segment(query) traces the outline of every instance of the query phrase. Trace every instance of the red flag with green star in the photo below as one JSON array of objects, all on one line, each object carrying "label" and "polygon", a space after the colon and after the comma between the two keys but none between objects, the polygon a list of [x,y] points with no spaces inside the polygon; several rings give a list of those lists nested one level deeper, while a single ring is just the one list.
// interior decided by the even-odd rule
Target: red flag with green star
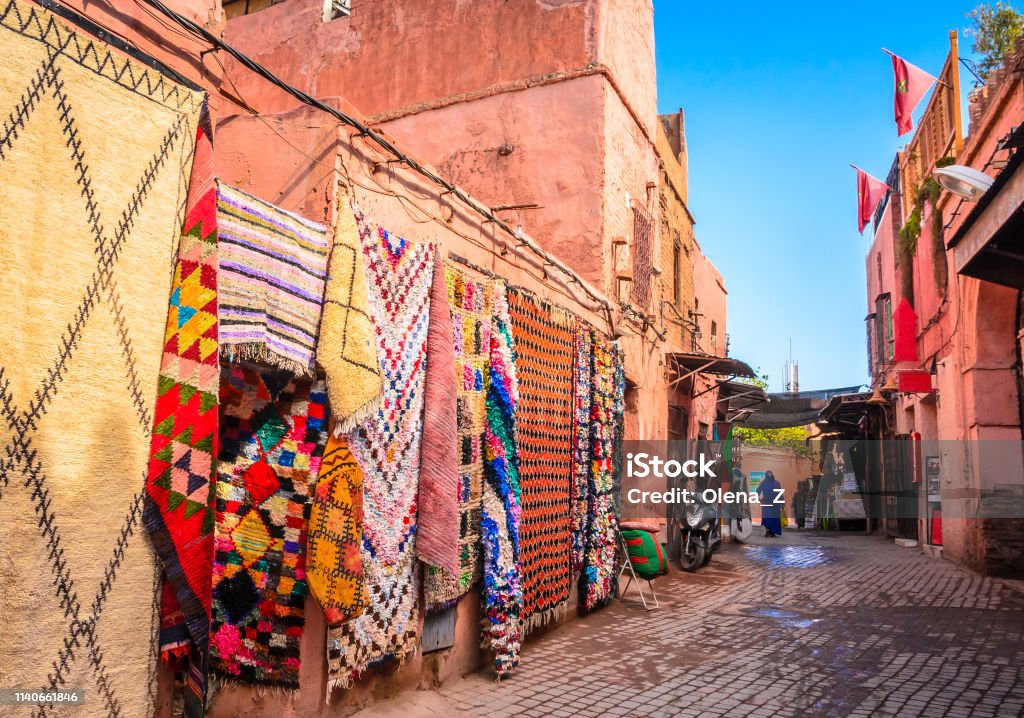
[{"label": "red flag with green star", "polygon": [[910,132],[913,128],[912,114],[917,105],[935,82],[936,78],[912,64],[889,52],[892,60],[895,79],[895,118],[898,129],[898,136],[902,136]]},{"label": "red flag with green star", "polygon": [[860,169],[855,167],[857,171],[858,215],[858,224],[859,232],[863,233],[864,227],[869,223],[878,204],[884,196],[887,189],[889,189],[888,185]]}]

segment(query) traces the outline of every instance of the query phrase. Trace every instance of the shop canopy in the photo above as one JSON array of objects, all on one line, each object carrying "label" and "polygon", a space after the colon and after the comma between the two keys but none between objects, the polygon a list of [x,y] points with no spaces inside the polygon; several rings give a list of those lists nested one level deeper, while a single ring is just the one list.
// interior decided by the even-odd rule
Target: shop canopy
[{"label": "shop canopy", "polygon": [[766,405],[769,396],[761,386],[740,381],[726,380],[717,384],[719,389],[718,400],[729,402],[726,415],[729,421],[740,421],[751,413]]},{"label": "shop canopy", "polygon": [[697,374],[704,374],[718,376],[727,376],[731,378],[743,377],[754,378],[756,375],[753,369],[746,363],[730,357],[721,357],[700,353],[672,353],[668,356],[671,367],[675,376],[670,383],[671,387]]},{"label": "shop canopy", "polygon": [[857,391],[860,386],[798,392],[771,393],[766,396],[767,402],[763,403],[745,418],[737,419],[744,427],[756,429],[771,429],[804,426],[818,422],[820,413],[826,406],[831,398],[840,395],[847,395]]},{"label": "shop canopy", "polygon": [[842,394],[836,395],[830,398],[825,406],[819,413],[817,421],[839,431],[856,429],[867,413],[868,402],[873,395],[868,392],[858,392],[860,393]]}]

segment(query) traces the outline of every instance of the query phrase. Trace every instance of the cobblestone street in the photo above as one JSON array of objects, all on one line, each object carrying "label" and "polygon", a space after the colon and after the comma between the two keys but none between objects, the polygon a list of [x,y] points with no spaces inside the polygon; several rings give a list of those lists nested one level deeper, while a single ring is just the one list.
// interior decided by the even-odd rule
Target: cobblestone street
[{"label": "cobblestone street", "polygon": [[789,530],[780,543],[759,539],[745,545],[727,545],[709,567],[692,576],[675,571],[655,582],[662,608],[646,613],[633,591],[602,612],[558,629],[525,646],[519,671],[499,684],[483,673],[443,686],[440,696],[456,711],[469,716],[863,716],[1015,716],[1024,714],[1024,592],[1019,584],[976,576],[955,566],[875,538],[855,535],[799,534]]}]

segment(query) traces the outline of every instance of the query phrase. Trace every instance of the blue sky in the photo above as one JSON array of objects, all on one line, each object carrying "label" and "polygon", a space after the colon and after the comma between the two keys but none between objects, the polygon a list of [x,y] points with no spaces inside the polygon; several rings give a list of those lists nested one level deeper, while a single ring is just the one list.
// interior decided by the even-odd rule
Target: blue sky
[{"label": "blue sky", "polygon": [[[869,226],[862,238],[857,232],[854,163],[884,180],[895,153],[912,134],[898,140],[893,117],[893,83],[890,59],[880,51],[883,46],[933,74],[938,74],[948,50],[948,30],[960,29],[961,54],[968,54],[971,41],[961,30],[969,24],[965,15],[976,2],[924,2],[791,3],[655,2],[659,113],[684,109],[689,156],[689,200],[699,244],[724,275],[729,294],[728,323],[732,355],[769,374],[770,390],[781,391],[782,371],[792,337],[793,357],[799,360],[801,390],[818,389],[865,383],[865,257],[871,241]],[[963,70],[960,82],[969,90],[974,80]]]}]

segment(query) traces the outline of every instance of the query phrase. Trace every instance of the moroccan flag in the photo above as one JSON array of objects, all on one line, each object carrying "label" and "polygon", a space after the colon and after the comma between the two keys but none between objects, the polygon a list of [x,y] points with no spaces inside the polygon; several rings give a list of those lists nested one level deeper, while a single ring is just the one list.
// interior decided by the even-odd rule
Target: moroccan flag
[{"label": "moroccan flag", "polygon": [[917,105],[935,82],[936,78],[912,64],[889,52],[892,60],[895,80],[895,118],[898,129],[898,136],[902,136],[910,132],[913,128],[912,114]]},{"label": "moroccan flag", "polygon": [[869,223],[878,204],[885,195],[888,185],[860,169],[855,167],[857,171],[858,217],[859,232],[863,233],[864,227]]}]

